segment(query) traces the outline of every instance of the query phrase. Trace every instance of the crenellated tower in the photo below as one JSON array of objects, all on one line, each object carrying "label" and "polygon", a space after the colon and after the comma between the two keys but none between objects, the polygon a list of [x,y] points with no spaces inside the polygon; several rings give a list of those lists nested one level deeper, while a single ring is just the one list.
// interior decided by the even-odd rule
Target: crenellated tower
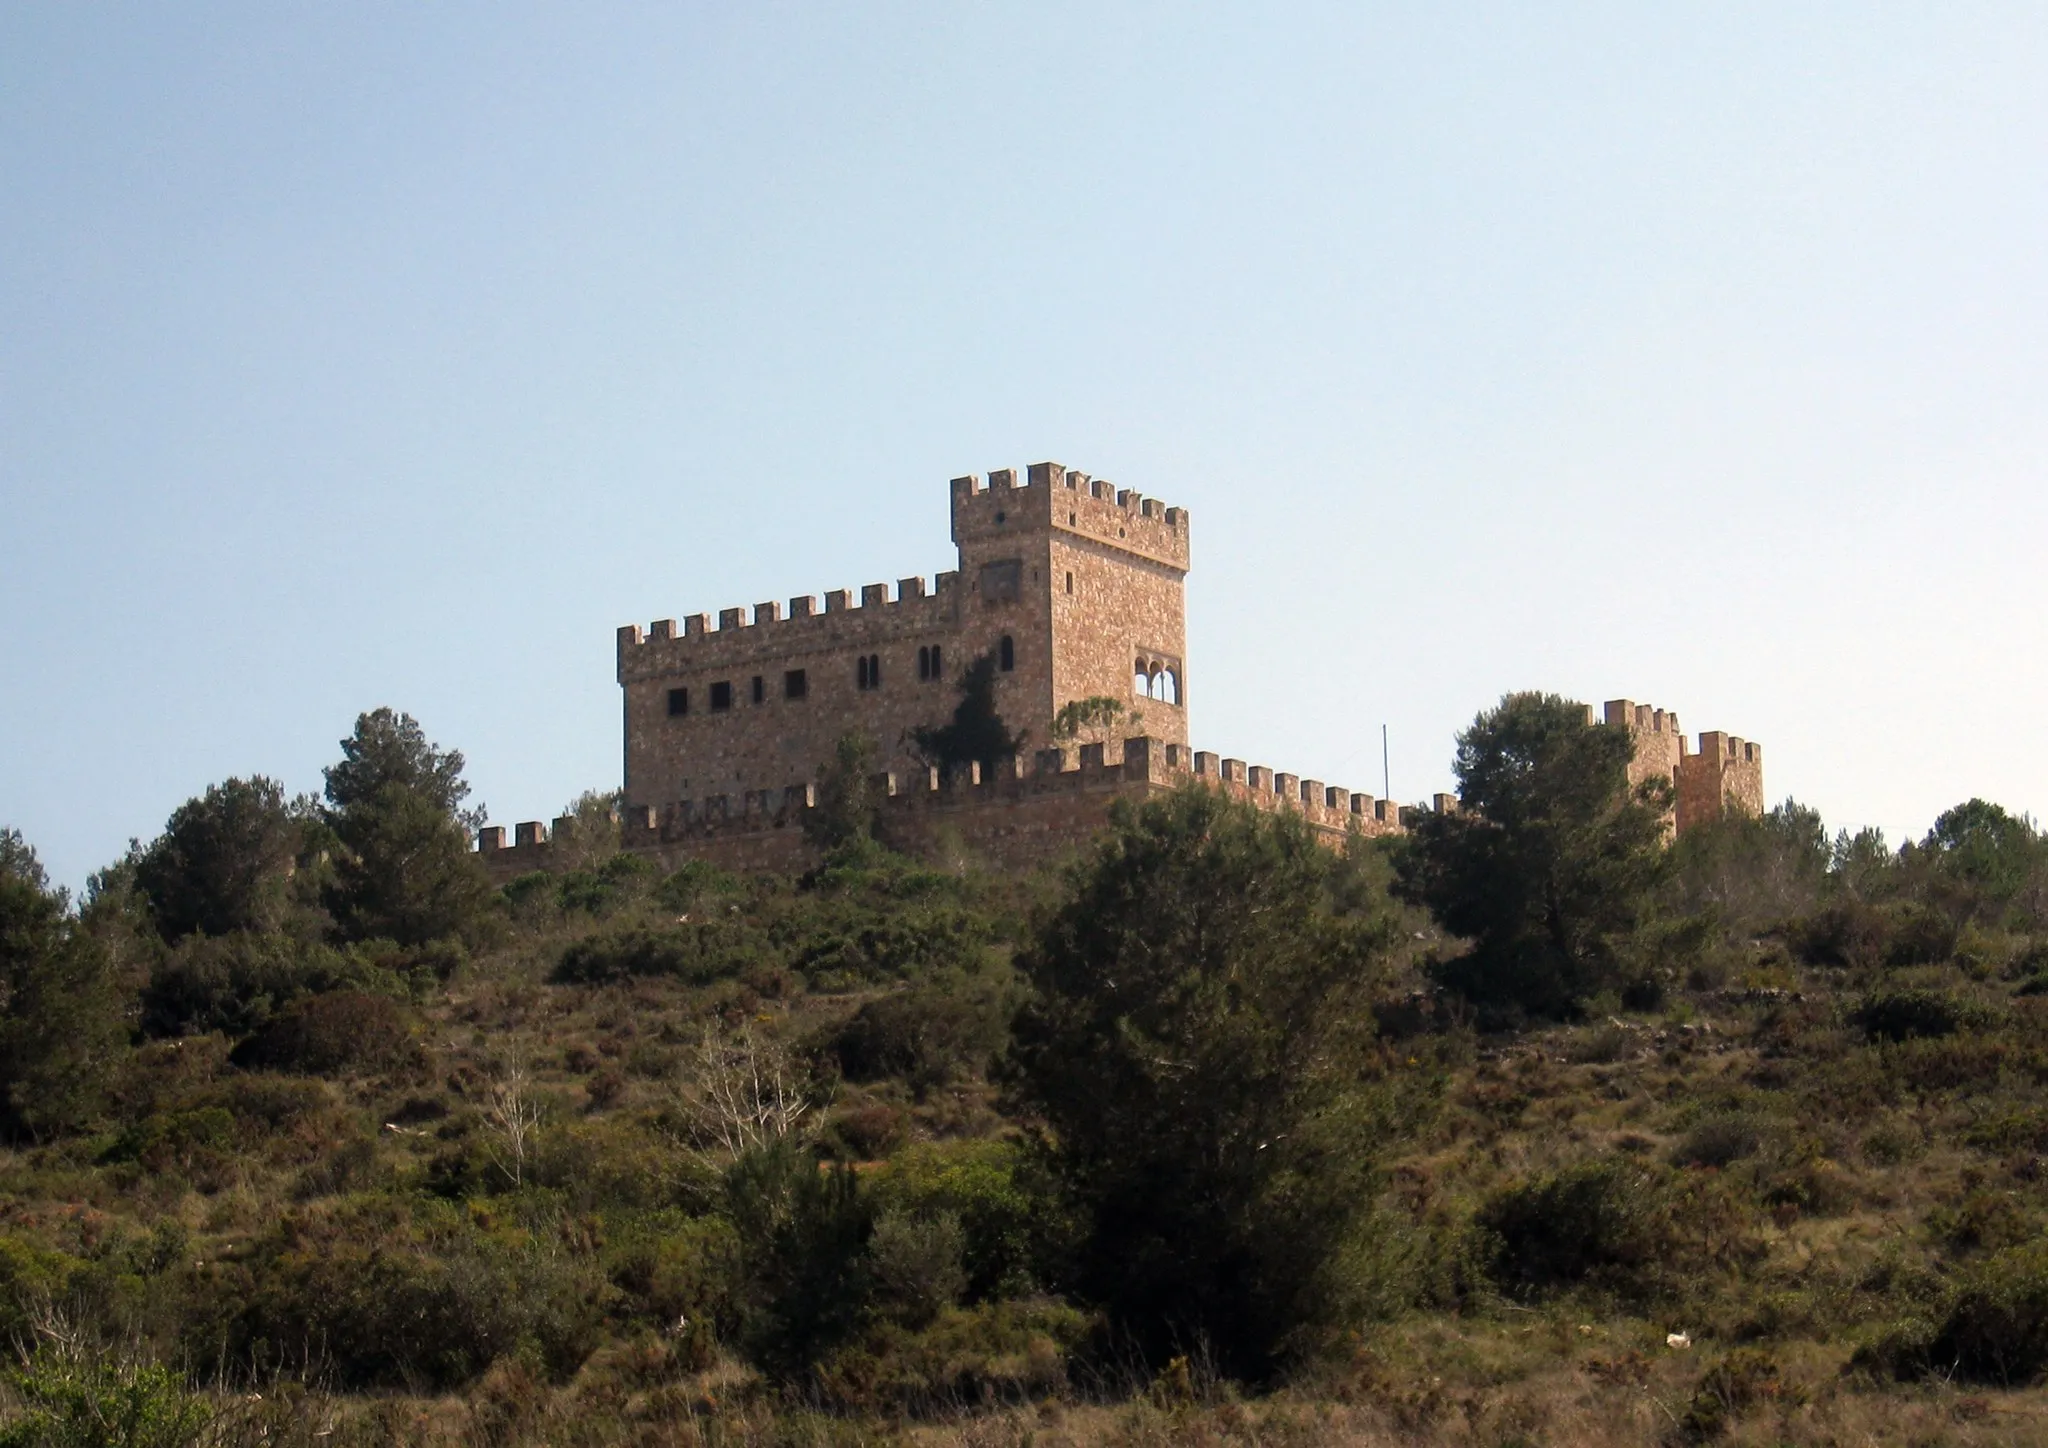
[{"label": "crenellated tower", "polygon": [[1602,722],[1628,729],[1635,747],[1627,778],[1632,787],[1653,776],[1670,780],[1675,802],[1668,823],[1675,834],[1738,811],[1754,816],[1763,813],[1762,746],[1716,730],[1700,734],[1698,752],[1690,752],[1676,713],[1624,699],[1605,702]]},{"label": "crenellated tower", "polygon": [[624,787],[627,806],[662,808],[679,800],[791,788],[812,781],[842,734],[858,727],[875,738],[891,770],[914,768],[905,737],[917,725],[944,723],[957,699],[955,684],[968,662],[986,653],[997,660],[997,708],[1036,748],[1048,744],[1053,718],[1066,703],[1095,695],[1117,699],[1131,712],[1122,731],[1182,747],[1188,744],[1184,582],[1189,560],[1189,514],[1055,463],[1032,464],[1021,483],[1013,469],[951,480],[951,526],[959,565],[927,585],[921,576],[850,591],[774,601],[687,618],[619,629],[618,678],[624,693]]}]

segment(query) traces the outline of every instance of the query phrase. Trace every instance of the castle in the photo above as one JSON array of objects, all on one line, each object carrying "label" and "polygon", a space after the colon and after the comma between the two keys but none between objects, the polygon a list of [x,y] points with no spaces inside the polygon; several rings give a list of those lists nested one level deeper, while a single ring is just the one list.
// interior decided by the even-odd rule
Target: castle
[{"label": "castle", "polygon": [[[915,850],[948,838],[997,862],[1024,866],[1057,857],[1099,830],[1112,801],[1166,791],[1192,779],[1264,808],[1295,810],[1330,841],[1401,830],[1400,807],[1367,794],[1189,749],[1184,583],[1190,560],[1189,512],[1050,462],[1031,464],[1021,484],[1011,469],[951,480],[951,528],[958,569],[897,582],[824,594],[723,609],[714,628],[705,614],[618,629],[617,672],[624,705],[624,843],[669,863],[700,856],[739,869],[800,869],[812,857],[800,822],[816,804],[815,782],[844,734],[862,731],[882,748],[883,827],[895,843]],[[1674,715],[1621,700],[1607,704],[1607,722],[1628,725],[1638,742],[1632,782],[1659,770],[1675,781],[1678,831],[1731,807],[1761,809],[1761,749],[1723,735],[1703,735],[1700,753],[1688,753]],[[910,747],[911,730],[949,718],[963,668],[983,656],[993,662],[997,711],[1036,748],[1028,755],[943,778]],[[549,835],[539,822],[483,830],[478,845],[498,877],[550,865]],[[1117,701],[1127,738],[1061,745],[1054,728],[1063,706],[1093,698]]]}]

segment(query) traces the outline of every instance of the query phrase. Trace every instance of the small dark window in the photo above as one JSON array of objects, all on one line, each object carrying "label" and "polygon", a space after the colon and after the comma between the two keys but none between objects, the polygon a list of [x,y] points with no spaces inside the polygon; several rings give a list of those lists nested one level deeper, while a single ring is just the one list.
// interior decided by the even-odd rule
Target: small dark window
[{"label": "small dark window", "polygon": [[1069,570],[1065,575],[1065,591],[1068,595],[1072,595],[1075,591],[1074,574]]},{"label": "small dark window", "polygon": [[918,678],[922,681],[931,678],[930,661],[930,647],[921,645],[918,651]]},{"label": "small dark window", "polygon": [[941,647],[934,644],[931,648],[931,677],[936,680],[942,677],[942,670]]},{"label": "small dark window", "polygon": [[807,678],[805,670],[801,669],[785,671],[784,690],[786,699],[796,700],[805,698],[807,693]]},{"label": "small dark window", "polygon": [[1003,671],[1010,671],[1014,669],[1015,663],[1015,651],[1012,636],[1006,635],[1001,638],[999,646],[999,668]]},{"label": "small dark window", "polygon": [[991,603],[1013,601],[1020,596],[1022,576],[1021,560],[1011,559],[985,564],[980,571],[980,591],[985,601]]},{"label": "small dark window", "polygon": [[709,706],[712,712],[730,711],[732,704],[732,684],[728,681],[722,681],[711,684],[710,689]]},{"label": "small dark window", "polygon": [[667,690],[667,712],[670,717],[679,717],[687,715],[689,711],[689,689],[680,687]]},{"label": "small dark window", "polygon": [[857,656],[856,678],[857,688],[867,690],[879,687],[881,680],[881,673],[879,655],[872,655]]},{"label": "small dark window", "polygon": [[751,692],[752,702],[757,705],[763,703],[765,698],[765,688],[763,676],[753,676],[751,683]]},{"label": "small dark window", "polygon": [[1002,511],[998,511],[995,516],[995,522],[999,525],[1006,523],[1006,514]]}]

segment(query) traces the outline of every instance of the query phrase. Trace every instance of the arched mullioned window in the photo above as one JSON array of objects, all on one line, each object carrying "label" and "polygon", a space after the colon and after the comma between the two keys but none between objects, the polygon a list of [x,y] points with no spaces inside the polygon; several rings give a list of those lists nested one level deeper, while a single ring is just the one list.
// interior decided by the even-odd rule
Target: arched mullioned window
[{"label": "arched mullioned window", "polygon": [[1134,663],[1133,684],[1134,694],[1141,697],[1147,696],[1149,687],[1149,674],[1144,660],[1140,659]]},{"label": "arched mullioned window", "polygon": [[879,687],[881,680],[880,662],[878,654],[857,656],[856,667],[856,681],[858,689],[867,690]]},{"label": "arched mullioned window", "polygon": [[1178,706],[1180,702],[1179,684],[1176,672],[1171,669],[1163,669],[1160,674],[1160,698],[1168,704]]},{"label": "arched mullioned window", "polygon": [[1015,650],[1012,636],[1003,635],[999,644],[999,668],[1003,671],[1012,671],[1015,666]]}]

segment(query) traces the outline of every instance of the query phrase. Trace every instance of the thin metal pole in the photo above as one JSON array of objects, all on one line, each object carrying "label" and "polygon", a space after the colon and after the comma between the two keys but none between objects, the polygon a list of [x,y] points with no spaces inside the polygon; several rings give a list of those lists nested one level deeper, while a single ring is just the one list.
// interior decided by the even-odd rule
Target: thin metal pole
[{"label": "thin metal pole", "polygon": [[1389,756],[1388,749],[1388,726],[1383,723],[1382,731],[1383,737],[1383,798],[1391,799]]}]

